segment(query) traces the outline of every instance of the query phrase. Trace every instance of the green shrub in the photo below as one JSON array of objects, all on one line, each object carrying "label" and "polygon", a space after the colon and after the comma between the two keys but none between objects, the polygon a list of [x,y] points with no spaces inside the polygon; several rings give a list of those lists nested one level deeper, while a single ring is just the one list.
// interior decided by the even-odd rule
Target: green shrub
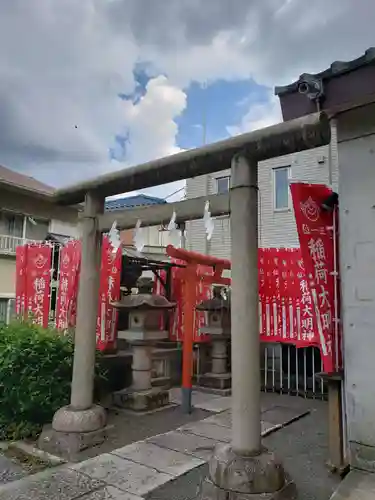
[{"label": "green shrub", "polygon": [[[69,403],[73,360],[74,345],[71,337],[64,336],[52,329],[45,329],[27,322],[14,322],[9,325],[0,325],[0,439],[18,439],[37,435],[44,424],[51,421],[54,413],[60,407]],[[104,379],[104,374],[100,373],[98,379]]]}]

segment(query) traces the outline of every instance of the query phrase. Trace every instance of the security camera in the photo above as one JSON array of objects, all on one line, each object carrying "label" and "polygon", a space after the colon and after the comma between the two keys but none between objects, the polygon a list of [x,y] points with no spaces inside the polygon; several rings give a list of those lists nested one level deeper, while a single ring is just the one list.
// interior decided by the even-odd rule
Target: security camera
[{"label": "security camera", "polygon": [[300,76],[298,84],[298,92],[302,94],[307,96],[310,100],[316,100],[320,98],[323,94],[323,84],[322,80],[313,75],[308,74],[304,74]]},{"label": "security camera", "polygon": [[303,94],[307,94],[309,92],[310,88],[307,82],[300,82],[298,86],[298,89],[299,93]]}]

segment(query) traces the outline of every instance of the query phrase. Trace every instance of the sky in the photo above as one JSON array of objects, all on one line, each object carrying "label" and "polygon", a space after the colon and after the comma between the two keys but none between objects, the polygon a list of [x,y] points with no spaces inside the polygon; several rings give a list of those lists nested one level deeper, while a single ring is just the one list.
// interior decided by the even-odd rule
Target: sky
[{"label": "sky", "polygon": [[[279,104],[273,93],[274,86],[292,83],[301,73],[322,71],[336,60],[349,60],[360,56],[368,48],[375,45],[373,22],[375,18],[375,2],[367,0],[317,0],[310,2],[299,0],[14,0],[0,2],[0,164],[37,178],[55,187],[61,187],[111,171],[165,156],[282,121]],[[144,192],[164,198],[179,190],[170,200],[182,195],[184,182],[152,188]]]}]

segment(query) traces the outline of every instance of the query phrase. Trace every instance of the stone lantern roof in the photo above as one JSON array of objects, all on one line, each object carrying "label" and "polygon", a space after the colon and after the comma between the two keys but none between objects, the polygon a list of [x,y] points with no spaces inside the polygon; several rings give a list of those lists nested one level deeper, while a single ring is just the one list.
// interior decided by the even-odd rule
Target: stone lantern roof
[{"label": "stone lantern roof", "polygon": [[217,286],[213,288],[213,298],[202,301],[198,306],[197,304],[196,310],[201,311],[219,311],[230,310],[230,295],[228,299],[223,298],[222,294],[223,286]]},{"label": "stone lantern roof", "polygon": [[138,290],[138,294],[133,294],[125,296],[119,301],[111,303],[116,309],[138,310],[170,310],[176,307],[176,302],[171,302],[164,296],[152,293],[153,287],[153,282],[151,278],[140,278],[137,284]]}]

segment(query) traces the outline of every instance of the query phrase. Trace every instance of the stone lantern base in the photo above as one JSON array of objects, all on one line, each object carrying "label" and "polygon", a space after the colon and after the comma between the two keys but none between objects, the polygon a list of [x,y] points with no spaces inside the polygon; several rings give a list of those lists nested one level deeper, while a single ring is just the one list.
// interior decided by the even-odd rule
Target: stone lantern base
[{"label": "stone lantern base", "polygon": [[153,387],[150,389],[142,391],[137,391],[131,388],[118,391],[113,394],[113,403],[118,407],[131,410],[137,412],[146,412],[158,409],[169,404],[169,391],[158,387]]},{"label": "stone lantern base", "polygon": [[215,335],[216,331],[213,329],[209,330],[206,328],[204,333],[211,333],[212,337],[212,347],[211,351],[212,367],[211,371],[200,376],[200,386],[207,392],[211,392],[225,396],[231,394],[231,373],[227,371],[227,361],[228,357],[227,348],[228,336],[221,333]]},{"label": "stone lantern base", "polygon": [[223,393],[230,395],[231,391],[231,373],[227,372],[227,373],[216,374],[211,372],[212,373],[206,373],[200,377],[200,384],[206,389],[206,393],[208,389],[212,389],[212,392]]},{"label": "stone lantern base", "polygon": [[133,352],[132,375],[133,382],[131,387],[123,390],[117,391],[112,395],[113,404],[118,407],[131,410],[138,412],[146,412],[158,409],[169,404],[169,391],[160,387],[152,387],[151,383],[152,363],[152,347],[154,342],[150,339],[136,340],[127,333],[127,340],[131,343]]}]

